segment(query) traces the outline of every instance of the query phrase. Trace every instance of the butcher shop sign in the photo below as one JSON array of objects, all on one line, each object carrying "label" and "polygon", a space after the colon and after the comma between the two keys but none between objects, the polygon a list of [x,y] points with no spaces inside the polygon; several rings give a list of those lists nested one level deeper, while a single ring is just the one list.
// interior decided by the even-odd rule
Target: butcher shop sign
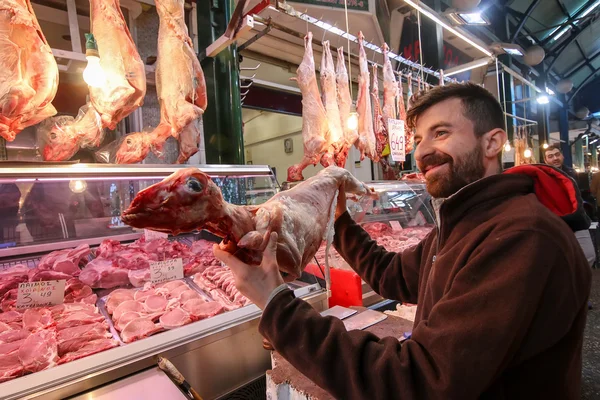
[{"label": "butcher shop sign", "polygon": [[23,309],[50,306],[61,304],[64,302],[65,280],[53,280],[51,281],[45,281],[20,283],[18,287],[16,307],[18,309]]},{"label": "butcher shop sign", "polygon": [[388,119],[388,124],[389,142],[391,153],[392,160],[395,162],[405,162],[405,130],[404,121],[396,119]]},{"label": "butcher shop sign", "polygon": [[176,258],[163,261],[151,261],[150,264],[151,280],[152,284],[157,284],[173,280],[181,279],[184,277],[183,264],[182,258]]}]

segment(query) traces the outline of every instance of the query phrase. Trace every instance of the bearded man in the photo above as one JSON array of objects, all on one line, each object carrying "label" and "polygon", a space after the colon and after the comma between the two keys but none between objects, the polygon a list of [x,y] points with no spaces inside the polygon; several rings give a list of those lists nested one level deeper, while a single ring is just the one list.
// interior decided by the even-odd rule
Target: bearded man
[{"label": "bearded man", "polygon": [[587,224],[574,183],[560,171],[548,166],[524,166],[501,172],[501,151],[507,139],[501,106],[488,91],[472,83],[439,86],[419,96],[408,114],[407,129],[415,129],[416,158],[419,169],[424,173],[428,192],[432,195],[438,226],[418,246],[397,254],[377,245],[346,211],[345,195],[341,192],[335,222],[335,248],[372,288],[385,298],[418,304],[411,338],[401,343],[395,338],[380,338],[365,331],[347,331],[339,319],[323,317],[283,285],[275,255],[276,233],[272,235],[261,266],[246,265],[230,254],[215,249],[215,255],[233,270],[239,290],[264,310],[258,330],[280,354],[305,375],[338,399],[528,399],[537,398],[580,399],[582,343],[592,272],[572,232]]}]

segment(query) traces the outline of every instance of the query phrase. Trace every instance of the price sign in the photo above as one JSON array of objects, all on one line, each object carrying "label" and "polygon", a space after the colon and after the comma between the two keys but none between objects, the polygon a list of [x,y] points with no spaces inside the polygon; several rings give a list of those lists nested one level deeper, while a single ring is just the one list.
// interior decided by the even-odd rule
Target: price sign
[{"label": "price sign", "polygon": [[65,280],[53,280],[51,281],[30,282],[20,283],[18,287],[16,307],[18,309],[23,309],[57,305],[63,303],[64,301]]},{"label": "price sign", "polygon": [[398,221],[389,221],[390,225],[391,226],[393,231],[402,231],[403,229],[401,225]]},{"label": "price sign", "polygon": [[405,128],[404,121],[395,119],[388,119],[388,126],[389,144],[391,152],[392,160],[396,162],[403,162],[406,160],[405,151]]},{"label": "price sign", "polygon": [[144,236],[146,241],[163,238],[168,238],[168,234],[166,233],[159,232],[146,229],[144,229]]},{"label": "price sign", "polygon": [[150,264],[151,280],[152,284],[156,284],[165,282],[173,280],[181,279],[184,277],[183,264],[182,258],[175,259],[171,259],[163,261],[151,261]]}]

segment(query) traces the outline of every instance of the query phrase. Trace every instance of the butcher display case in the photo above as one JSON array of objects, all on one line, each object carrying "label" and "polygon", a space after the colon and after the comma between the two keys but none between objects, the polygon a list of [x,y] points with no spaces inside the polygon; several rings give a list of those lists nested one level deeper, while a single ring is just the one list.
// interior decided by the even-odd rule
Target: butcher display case
[{"label": "butcher display case", "polygon": [[[365,183],[376,191],[379,196],[377,200],[358,201],[348,200],[348,209],[354,220],[358,222],[378,243],[389,251],[401,252],[405,249],[418,244],[435,226],[435,219],[430,197],[423,182],[417,180],[413,181],[380,181]],[[332,285],[329,306],[339,305],[346,306],[371,306],[383,300],[361,279],[332,246],[329,255],[329,264],[332,269],[331,281]],[[319,276],[324,268],[326,247],[323,243],[315,258],[317,264],[309,266],[308,270]]]},{"label": "butcher display case", "polygon": [[[124,167],[115,165],[4,163],[0,171],[0,333],[0,340],[0,397],[4,399],[54,399],[71,397],[155,366],[158,355],[169,359],[204,399],[222,398],[262,376],[270,366],[270,357],[257,330],[261,310],[238,293],[226,268],[212,258],[211,242],[219,239],[204,231],[168,238],[155,232],[134,229],[122,223],[119,217],[139,191],[161,180],[177,170],[180,166],[138,165]],[[240,205],[261,204],[280,190],[275,177],[268,166],[220,166],[198,165],[221,188],[225,201]],[[60,280],[65,281],[64,304],[23,310],[19,285]],[[304,273],[301,278],[289,284],[296,294],[321,311],[327,307],[326,294],[316,277]],[[174,264],[174,260],[180,260],[183,277],[157,284],[155,267]],[[161,305],[161,295],[170,306]]]}]

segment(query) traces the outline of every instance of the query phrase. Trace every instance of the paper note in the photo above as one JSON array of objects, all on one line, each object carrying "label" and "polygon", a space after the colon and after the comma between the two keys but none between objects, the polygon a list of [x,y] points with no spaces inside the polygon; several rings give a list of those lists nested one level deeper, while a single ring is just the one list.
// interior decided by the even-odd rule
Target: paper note
[{"label": "paper note", "polygon": [[183,264],[182,258],[176,258],[163,261],[150,261],[151,283],[156,284],[161,283],[173,280],[181,279],[184,277]]},{"label": "paper note", "polygon": [[159,232],[146,229],[144,229],[144,236],[146,241],[163,238],[168,238],[168,234],[166,233]]},{"label": "paper note", "polygon": [[16,307],[18,309],[23,309],[57,305],[64,303],[65,280],[54,280],[50,281],[45,281],[20,283],[18,287]]},{"label": "paper note", "polygon": [[405,130],[404,121],[390,118],[388,121],[388,125],[389,143],[391,151],[392,160],[396,162],[403,162],[406,160],[405,149]]}]

